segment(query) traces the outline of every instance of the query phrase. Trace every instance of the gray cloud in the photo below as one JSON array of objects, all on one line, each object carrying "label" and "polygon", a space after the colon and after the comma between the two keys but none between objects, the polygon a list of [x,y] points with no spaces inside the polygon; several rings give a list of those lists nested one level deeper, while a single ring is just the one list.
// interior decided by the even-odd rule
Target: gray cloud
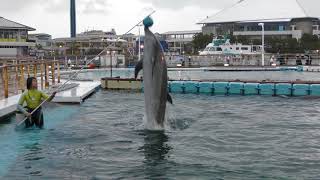
[{"label": "gray cloud", "polygon": [[239,0],[195,0],[140,0],[143,2],[150,3],[155,6],[155,8],[175,9],[181,9],[185,7],[192,6],[200,7],[201,8],[218,10],[222,8],[224,8],[235,3],[239,1]]},{"label": "gray cloud", "polygon": [[106,14],[112,5],[106,0],[91,0],[88,2],[83,2],[85,5],[83,10],[82,11],[83,13],[88,14]]},{"label": "gray cloud", "polygon": [[[31,7],[38,6],[44,9],[47,13],[65,12],[69,11],[69,4],[70,4],[69,0],[8,0],[3,0],[3,1],[0,7],[0,12],[13,13],[23,10],[34,9]],[[177,10],[182,9],[185,7],[199,7],[205,9],[209,9],[218,10],[233,4],[240,0],[178,0],[139,0],[139,1],[150,4],[154,7],[159,8]],[[100,13],[106,14],[111,6],[111,0],[76,0],[77,8],[78,12],[88,14],[102,14]]]},{"label": "gray cloud", "polygon": [[38,0],[27,0],[29,1],[23,0],[4,0],[7,2],[1,2],[0,9],[1,12],[10,12],[14,11],[16,12],[29,7],[37,3],[38,2],[40,1]]},{"label": "gray cloud", "polygon": [[46,1],[41,3],[43,3],[43,6],[46,12],[52,13],[63,12],[68,12],[69,10],[70,2],[67,0],[44,0]]},{"label": "gray cloud", "polygon": [[[16,13],[23,10],[29,10],[31,11],[37,6],[44,9],[46,13],[69,12],[70,2],[69,0],[14,0],[3,0],[3,1],[0,7],[0,12],[11,13]],[[76,0],[77,11],[80,13],[91,14],[100,14],[102,13],[104,14],[109,11],[107,11],[111,6],[111,5],[108,0]]]}]

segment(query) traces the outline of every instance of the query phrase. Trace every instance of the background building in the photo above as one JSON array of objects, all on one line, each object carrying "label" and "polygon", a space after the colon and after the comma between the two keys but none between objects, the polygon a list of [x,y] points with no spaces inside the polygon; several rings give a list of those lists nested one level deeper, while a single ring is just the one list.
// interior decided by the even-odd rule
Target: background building
[{"label": "background building", "polygon": [[35,42],[29,42],[28,35],[28,31],[35,31],[35,29],[25,25],[0,17],[0,56],[1,58],[14,57],[18,57],[25,56],[29,54],[28,49],[35,46]]},{"label": "background building", "polygon": [[200,33],[201,33],[201,30],[193,30],[189,31],[171,31],[163,33],[162,35],[164,38],[164,39],[168,44],[169,53],[170,52],[174,52],[179,54],[183,54],[187,52],[192,52],[192,45],[191,43],[195,34]]},{"label": "background building", "polygon": [[53,50],[54,43],[51,35],[43,33],[40,33],[36,34],[29,34],[29,40],[35,42],[36,46],[31,48],[29,53],[31,56],[35,56],[39,58],[46,56],[53,56],[54,54],[54,48]]},{"label": "background building", "polygon": [[[160,34],[158,33],[154,33],[155,37],[156,36],[160,43],[162,47],[164,52],[168,52],[169,51],[168,46],[168,44],[164,37]],[[141,36],[140,39],[140,50],[142,55],[143,55],[144,49],[144,44],[145,36]],[[136,43],[135,48],[135,54],[137,54],[138,56],[139,50],[139,39],[137,36],[136,40],[135,45]]]},{"label": "background building", "polygon": [[76,37],[72,38],[58,38],[54,39],[55,48],[54,48],[58,53],[58,55],[65,56],[77,56],[96,55],[102,51],[105,48],[112,45],[112,46],[117,47],[121,49],[125,48],[127,45],[127,41],[122,39],[116,35],[114,29],[109,32],[105,32],[101,30],[96,30],[88,31],[78,34]]},{"label": "background building", "polygon": [[221,11],[212,16],[205,19],[197,24],[203,24],[202,31],[206,34],[223,35],[228,34],[236,36],[244,36],[253,39],[261,39],[261,32],[262,28],[257,23],[264,23],[265,36],[269,36],[283,38],[293,38],[300,39],[303,34],[320,35],[319,27],[320,23],[319,16],[320,18],[320,11],[318,10],[318,6],[315,5],[316,1],[306,0],[266,0],[262,1],[252,0],[242,0],[232,6]]}]

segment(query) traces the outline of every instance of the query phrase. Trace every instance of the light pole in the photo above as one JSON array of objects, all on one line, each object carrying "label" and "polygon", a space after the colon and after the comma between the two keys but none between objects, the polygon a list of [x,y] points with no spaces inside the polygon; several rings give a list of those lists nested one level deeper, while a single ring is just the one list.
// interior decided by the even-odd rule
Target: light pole
[{"label": "light pole", "polygon": [[262,55],[262,66],[264,66],[264,23],[259,23],[258,25],[262,27],[262,53],[261,51]]},{"label": "light pole", "polygon": [[142,25],[143,24],[139,24],[138,27],[139,31],[139,35],[138,40],[139,40],[138,45],[139,48],[138,53],[138,60],[140,63],[141,57],[141,37],[140,28]]}]

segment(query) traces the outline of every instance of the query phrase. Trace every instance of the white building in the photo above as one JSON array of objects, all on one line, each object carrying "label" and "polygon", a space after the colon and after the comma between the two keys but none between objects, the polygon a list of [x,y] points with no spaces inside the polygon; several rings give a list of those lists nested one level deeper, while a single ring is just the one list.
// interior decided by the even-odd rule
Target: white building
[{"label": "white building", "polygon": [[0,16],[0,56],[1,58],[12,57],[19,57],[23,56],[28,55],[28,49],[35,46],[35,42],[28,42],[28,31],[35,31],[35,29],[21,24],[4,18]]},{"label": "white building", "polygon": [[191,51],[190,46],[190,45],[193,39],[193,36],[197,34],[197,33],[201,33],[201,30],[192,30],[188,31],[172,31],[166,32],[161,35],[163,35],[165,40],[168,44],[168,48],[170,52],[176,52],[180,54],[182,54],[186,51]]},{"label": "white building", "polygon": [[264,23],[265,31],[265,36],[275,36],[283,38],[288,38],[290,37],[300,39],[304,33],[309,34],[320,35],[319,27],[320,23],[320,13],[319,9],[320,5],[320,0],[240,0],[239,2],[229,7],[222,10],[214,15],[203,20],[197,23],[203,25],[202,29],[203,33],[208,34],[212,33],[215,35],[219,35],[232,34],[236,36],[247,36],[253,39],[261,38],[261,28],[257,23]]},{"label": "white building", "polygon": [[29,40],[35,41],[36,45],[39,45],[44,48],[47,47],[51,47],[53,42],[52,37],[51,35],[43,33],[38,33],[36,34],[29,34]]},{"label": "white building", "polygon": [[120,47],[124,44],[127,44],[127,41],[122,39],[116,35],[114,30],[110,31],[111,32],[106,32],[99,30],[95,30],[91,31],[87,31],[79,34],[74,38],[58,38],[54,39],[55,49],[59,51],[61,55],[83,56],[86,55],[95,55],[97,54],[107,47],[111,45]]},{"label": "white building", "polygon": [[29,34],[29,40],[35,42],[36,44],[36,46],[31,48],[30,53],[31,56],[37,56],[38,58],[46,56],[52,56],[54,53],[53,48],[54,44],[52,38],[52,36],[48,34],[43,33],[40,33],[36,34]]}]

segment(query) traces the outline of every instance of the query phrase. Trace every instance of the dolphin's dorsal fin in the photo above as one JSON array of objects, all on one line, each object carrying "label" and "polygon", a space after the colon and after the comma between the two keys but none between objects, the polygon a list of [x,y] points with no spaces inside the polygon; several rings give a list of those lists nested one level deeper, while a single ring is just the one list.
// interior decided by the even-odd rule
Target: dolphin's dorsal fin
[{"label": "dolphin's dorsal fin", "polygon": [[173,104],[172,98],[170,94],[168,92],[167,95],[167,101],[171,104]]},{"label": "dolphin's dorsal fin", "polygon": [[135,67],[135,78],[136,80],[139,72],[141,72],[139,71],[143,69],[143,59],[138,62],[138,63]]}]

